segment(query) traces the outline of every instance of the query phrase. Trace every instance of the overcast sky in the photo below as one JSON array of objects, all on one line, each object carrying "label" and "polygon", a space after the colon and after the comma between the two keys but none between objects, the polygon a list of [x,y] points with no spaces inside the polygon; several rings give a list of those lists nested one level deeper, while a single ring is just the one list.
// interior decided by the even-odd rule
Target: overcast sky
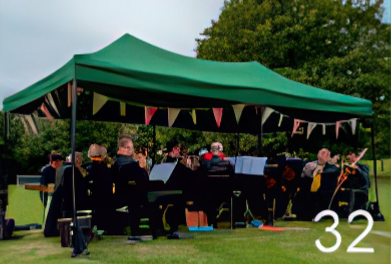
[{"label": "overcast sky", "polygon": [[[195,56],[196,39],[204,29],[211,26],[211,20],[218,20],[224,0],[98,0],[0,0],[0,110],[4,98],[13,94],[25,88],[50,74],[62,66],[76,54],[80,54],[94,52],[106,46],[126,33],[130,34],[152,44],[167,50],[188,56]],[[384,20],[390,22],[390,0],[385,0],[387,9]]]}]

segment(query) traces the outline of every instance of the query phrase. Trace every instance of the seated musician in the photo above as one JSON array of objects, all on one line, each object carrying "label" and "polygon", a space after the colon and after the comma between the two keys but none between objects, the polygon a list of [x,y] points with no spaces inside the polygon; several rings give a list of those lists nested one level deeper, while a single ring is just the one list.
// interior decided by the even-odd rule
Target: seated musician
[{"label": "seated musician", "polygon": [[211,144],[210,152],[206,153],[203,158],[203,160],[210,161],[213,159],[213,161],[224,160],[225,158],[224,154],[223,153],[223,145],[219,142],[215,142]]},{"label": "seated musician", "polygon": [[152,166],[152,159],[148,156],[148,152],[146,148],[140,146],[138,147],[137,147],[134,154],[133,155],[133,159],[140,162],[140,160],[145,160],[146,162],[146,164],[145,169],[149,176]]},{"label": "seated musician", "polygon": [[302,172],[301,178],[309,178],[314,179],[314,177],[320,173],[325,172],[333,172],[338,170],[338,168],[333,164],[328,161],[332,160],[330,158],[330,152],[328,149],[324,148],[319,151],[317,156],[317,160],[315,161],[310,162],[305,165]]},{"label": "seated musician", "polygon": [[203,206],[208,218],[208,224],[212,224],[213,226],[217,226],[217,215],[216,210],[229,201],[232,194],[232,176],[234,173],[234,169],[230,162],[226,160],[223,151],[223,145],[219,142],[215,142],[211,144],[210,151],[203,156],[201,167],[205,172],[207,176],[202,184],[204,187],[204,192],[202,196],[203,200]]},{"label": "seated musician", "polygon": [[369,168],[366,164],[358,163],[358,158],[354,152],[349,152],[348,156],[347,154],[348,163],[344,165],[345,171],[348,169],[350,174],[343,185],[343,187],[347,188],[360,189],[366,189],[370,187],[369,174]]},{"label": "seated musician", "polygon": [[310,162],[305,165],[302,172],[301,177],[300,190],[296,199],[297,211],[297,215],[298,219],[307,220],[311,220],[320,210],[326,209],[337,183],[337,179],[340,171],[336,166],[330,163],[330,151],[324,147],[318,153],[316,161]]},{"label": "seated musician", "polygon": [[[75,192],[76,210],[90,210],[91,206],[90,197],[88,192],[89,186],[89,181],[87,176],[87,172],[82,166],[82,152],[75,152],[75,167],[74,180]],[[73,190],[72,183],[72,168],[71,166],[64,169],[63,184],[64,199],[63,206],[63,211],[72,212],[73,208],[72,203]]]},{"label": "seated musician", "polygon": [[192,161],[189,155],[188,156],[188,151],[186,146],[182,145],[180,148],[180,155],[182,156],[182,160],[180,162],[187,167],[192,169],[193,168],[192,163]]},{"label": "seated musician", "polygon": [[209,152],[205,154],[202,161],[202,165],[208,172],[217,173],[225,172],[225,173],[229,174],[233,173],[233,167],[229,161],[224,159],[226,158],[225,157],[222,151],[223,151],[223,145],[219,142],[215,142],[211,144],[211,148]]},{"label": "seated musician", "polygon": [[118,145],[119,149],[117,153],[118,157],[113,166],[113,171],[112,171],[115,184],[115,191],[118,196],[119,194],[119,202],[123,207],[123,204],[128,206],[129,216],[129,223],[131,231],[131,235],[128,239],[129,242],[135,242],[140,241],[140,232],[139,228],[141,213],[141,205],[146,203],[147,198],[146,185],[149,180],[148,175],[145,169],[146,163],[146,159],[141,157],[138,161],[133,159],[134,147],[133,139],[128,134],[120,137]]},{"label": "seated musician", "polygon": [[121,192],[122,190],[122,186],[120,186],[120,169],[123,165],[131,163],[135,163],[142,168],[145,168],[146,164],[146,158],[141,157],[137,160],[133,159],[134,151],[134,144],[133,139],[130,135],[124,134],[119,137],[118,146],[117,157],[112,167],[112,173],[115,191],[114,196],[115,207],[119,208],[126,205],[126,199]]},{"label": "seated musician", "polygon": [[107,149],[103,146],[92,144],[89,149],[88,156],[92,162],[87,168],[89,175],[89,179],[92,183],[91,191],[91,195],[93,214],[93,225],[97,226],[98,230],[104,230],[106,234],[114,234],[117,232],[113,232],[114,226],[113,216],[115,212],[115,209],[113,205],[113,180],[111,170],[111,159],[107,157]]},{"label": "seated musician", "polygon": [[[194,189],[193,178],[193,171],[187,167],[186,162],[181,155],[181,146],[175,140],[171,139],[166,144],[167,152],[168,152],[162,162],[163,163],[176,163],[175,169],[173,171],[169,179],[165,185],[165,188],[171,190],[181,190],[183,194],[185,200],[188,200],[188,196],[190,188],[189,186],[192,184]],[[184,204],[178,198],[170,209],[166,204],[168,210],[167,213],[163,216],[164,220],[168,223],[169,227],[167,238],[171,239],[174,238],[178,238],[176,232],[180,223],[184,222],[184,211],[185,213]]]},{"label": "seated musician", "polygon": [[169,140],[166,145],[167,151],[168,152],[162,162],[164,163],[167,162],[177,162],[182,160],[182,156],[180,154],[180,150],[181,152],[180,146],[173,140]]},{"label": "seated musician", "polygon": [[369,169],[367,165],[363,164],[359,164],[358,162],[366,152],[365,148],[357,157],[354,152],[350,152],[347,156],[348,162],[342,166],[343,171],[338,179],[338,185],[335,191],[336,198],[335,200],[339,202],[333,202],[333,200],[329,203],[334,206],[334,208],[340,217],[347,217],[353,211],[359,209],[366,209],[368,201],[368,188],[370,187],[369,174]]}]

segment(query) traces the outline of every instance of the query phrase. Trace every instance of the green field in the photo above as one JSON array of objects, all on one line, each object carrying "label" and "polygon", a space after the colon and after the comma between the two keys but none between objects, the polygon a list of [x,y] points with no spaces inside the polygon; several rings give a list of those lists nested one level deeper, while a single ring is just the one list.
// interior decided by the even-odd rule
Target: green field
[{"label": "green field", "polygon": [[[391,229],[390,214],[391,202],[390,179],[389,174],[380,175],[378,181],[381,211],[385,218],[386,222],[375,222],[371,231],[356,247],[373,247],[376,253],[346,253],[347,248],[363,231],[367,225],[367,220],[357,220],[352,224],[348,224],[346,219],[341,219],[336,230],[341,234],[342,244],[334,253],[321,253],[314,244],[319,237],[324,246],[330,247],[336,242],[333,235],[323,230],[332,224],[332,220],[323,220],[319,223],[307,222],[293,222],[275,221],[275,227],[303,227],[309,230],[288,230],[281,232],[273,232],[260,230],[256,228],[229,230],[220,229],[212,232],[194,233],[194,238],[190,239],[168,240],[163,237],[156,240],[133,245],[125,244],[126,236],[107,236],[100,240],[94,240],[89,244],[90,256],[70,259],[71,249],[60,247],[60,237],[44,238],[41,230],[15,232],[14,238],[10,240],[0,241],[0,249],[1,263],[23,263],[29,261],[33,263],[67,263],[71,262],[106,263],[377,263],[390,263],[390,243]],[[22,224],[36,222],[42,222],[43,209],[37,192],[24,190],[22,186],[10,186],[8,216],[16,219],[17,224]],[[371,196],[375,197],[373,188],[371,188]],[[186,232],[186,227],[181,227],[182,231]]]}]

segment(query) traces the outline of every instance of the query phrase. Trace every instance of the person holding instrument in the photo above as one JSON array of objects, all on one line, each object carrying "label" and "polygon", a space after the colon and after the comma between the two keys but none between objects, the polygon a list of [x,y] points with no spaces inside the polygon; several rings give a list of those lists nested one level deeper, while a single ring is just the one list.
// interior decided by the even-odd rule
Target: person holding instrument
[{"label": "person holding instrument", "polygon": [[347,156],[348,163],[345,164],[344,167],[345,172],[349,174],[349,175],[343,184],[343,187],[347,188],[362,189],[366,189],[370,187],[369,174],[369,168],[366,164],[358,163],[358,162],[364,154],[360,154],[358,157],[354,152],[351,151]]}]

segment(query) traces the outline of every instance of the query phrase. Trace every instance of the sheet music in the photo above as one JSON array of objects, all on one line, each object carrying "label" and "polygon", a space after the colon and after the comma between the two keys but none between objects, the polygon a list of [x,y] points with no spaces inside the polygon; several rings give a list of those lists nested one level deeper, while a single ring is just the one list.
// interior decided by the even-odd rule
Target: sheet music
[{"label": "sheet music", "polygon": [[236,174],[241,174],[256,175],[260,176],[264,175],[264,170],[267,159],[266,157],[255,157],[245,156],[241,156],[236,158],[235,171]]},{"label": "sheet music", "polygon": [[176,163],[174,162],[171,162],[167,163],[155,164],[152,169],[150,173],[149,178],[151,180],[163,180],[165,184],[171,175],[176,165]]},{"label": "sheet music", "polygon": [[229,161],[232,166],[235,166],[236,161],[236,157],[225,157],[225,159],[223,159]]}]

